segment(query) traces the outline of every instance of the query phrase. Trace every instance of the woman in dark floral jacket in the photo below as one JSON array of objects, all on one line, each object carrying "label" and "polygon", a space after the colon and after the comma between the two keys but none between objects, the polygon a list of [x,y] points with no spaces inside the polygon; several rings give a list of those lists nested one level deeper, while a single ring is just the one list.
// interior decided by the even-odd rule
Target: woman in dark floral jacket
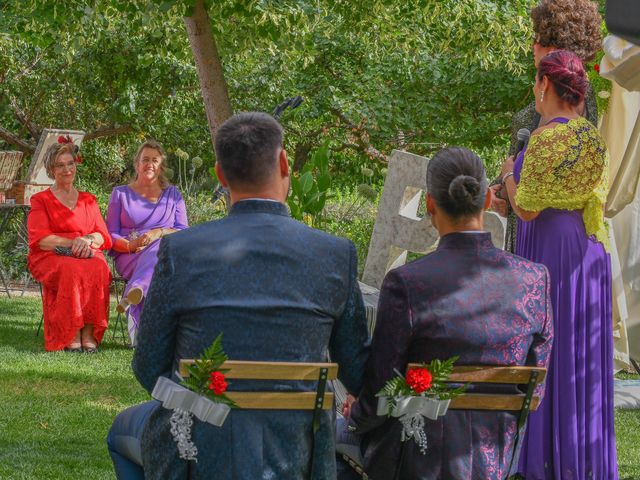
[{"label": "woman in dark floral jacket", "polygon": [[408,364],[460,356],[456,364],[512,365],[547,366],[552,345],[552,325],[548,273],[545,267],[493,247],[490,234],[483,231],[483,210],[489,206],[490,195],[482,162],[474,153],[462,148],[448,148],[437,153],[429,163],[427,174],[427,210],[441,237],[436,250],[420,259],[389,272],[382,285],[370,359],[365,368],[365,380],[362,392],[350,410],[349,429],[361,438],[366,473],[377,480],[458,479],[496,480],[506,478],[509,470],[517,468],[517,414],[508,412],[450,411],[438,421],[427,420],[424,427],[427,437],[427,454],[421,453],[419,445],[413,441],[401,442],[402,425],[397,418],[376,415],[377,394],[396,371],[404,372]]}]

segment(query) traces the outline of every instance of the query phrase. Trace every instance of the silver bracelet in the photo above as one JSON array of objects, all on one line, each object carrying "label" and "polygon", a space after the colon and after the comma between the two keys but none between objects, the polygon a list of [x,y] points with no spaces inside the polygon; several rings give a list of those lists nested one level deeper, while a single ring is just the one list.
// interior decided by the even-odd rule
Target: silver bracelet
[{"label": "silver bracelet", "polygon": [[514,176],[514,172],[512,170],[511,172],[507,172],[507,173],[503,175],[501,182],[504,187],[506,181],[509,177]]}]

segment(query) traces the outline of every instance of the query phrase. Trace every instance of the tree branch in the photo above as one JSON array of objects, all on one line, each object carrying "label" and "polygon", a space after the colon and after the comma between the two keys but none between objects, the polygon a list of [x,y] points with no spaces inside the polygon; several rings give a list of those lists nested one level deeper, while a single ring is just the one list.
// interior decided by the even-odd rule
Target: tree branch
[{"label": "tree branch", "polygon": [[112,126],[99,128],[93,131],[86,134],[83,141],[89,141],[105,137],[121,135],[134,132],[137,130],[132,126],[130,125],[119,126],[120,127]]},{"label": "tree branch", "polygon": [[332,148],[333,151],[343,151],[349,149],[356,150],[360,150],[360,146],[354,143],[344,142],[340,145],[340,146]]},{"label": "tree branch", "polygon": [[53,42],[43,49],[40,53],[35,56],[35,58],[30,65],[29,65],[16,75],[13,80],[18,80],[22,77],[28,75],[37,66],[40,61],[44,56],[45,52],[53,46]]},{"label": "tree branch", "polygon": [[349,142],[344,142],[341,147],[338,147],[338,150],[351,149],[363,153],[384,165],[388,163],[387,156],[371,145],[368,139],[368,132],[360,125],[354,124],[342,111],[335,107],[334,107],[329,110],[340,119],[340,121],[348,127],[353,137],[353,141]]},{"label": "tree branch", "polygon": [[357,126],[351,122],[342,111],[335,107],[333,107],[329,110],[335,115],[347,126],[351,128],[355,128]]},{"label": "tree branch", "polygon": [[384,165],[387,165],[388,161],[387,157],[381,152],[370,145],[366,146],[356,143],[345,142],[332,150],[337,151],[341,151],[349,149],[365,154],[371,158],[378,161]]},{"label": "tree branch", "polygon": [[33,154],[35,150],[35,146],[27,141],[21,139],[9,131],[0,126],[0,139],[4,140],[7,143],[14,146],[19,150],[29,155]]},{"label": "tree branch", "polygon": [[36,140],[41,136],[42,129],[35,124],[31,119],[38,105],[40,105],[45,92],[41,92],[41,93],[33,104],[37,106],[28,114],[28,115],[21,109],[17,103],[16,99],[12,97],[10,101],[14,116],[19,121],[22,126],[28,130],[32,138]]}]

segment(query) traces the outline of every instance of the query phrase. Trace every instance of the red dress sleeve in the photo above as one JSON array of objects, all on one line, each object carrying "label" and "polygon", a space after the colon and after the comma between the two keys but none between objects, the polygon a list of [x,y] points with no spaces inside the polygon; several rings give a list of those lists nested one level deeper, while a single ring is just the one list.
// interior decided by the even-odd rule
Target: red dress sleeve
[{"label": "red dress sleeve", "polygon": [[93,233],[95,232],[100,233],[104,240],[104,242],[100,249],[105,250],[111,249],[112,245],[112,239],[108,231],[100,210],[95,196],[90,194],[89,193],[88,208],[88,213],[92,216],[94,221],[93,228],[89,233]]},{"label": "red dress sleeve", "polygon": [[45,192],[42,194],[37,194],[31,197],[31,208],[28,216],[27,225],[29,246],[31,250],[38,249],[40,240],[55,233],[51,229],[48,214],[45,207],[44,200],[42,197]]}]

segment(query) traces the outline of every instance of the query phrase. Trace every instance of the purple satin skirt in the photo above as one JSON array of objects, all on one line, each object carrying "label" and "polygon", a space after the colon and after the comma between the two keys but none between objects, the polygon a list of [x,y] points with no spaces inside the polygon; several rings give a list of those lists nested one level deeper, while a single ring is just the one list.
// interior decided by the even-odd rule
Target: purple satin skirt
[{"label": "purple satin skirt", "polygon": [[528,480],[550,479],[565,480],[618,480],[618,474],[614,426],[613,379],[612,290],[610,258],[602,245],[586,235],[581,211],[546,209],[532,222],[518,221],[516,253],[525,258],[545,265],[550,272],[552,305],[554,317],[554,343],[546,384],[545,396],[538,410],[530,415],[520,457],[519,470]]}]

